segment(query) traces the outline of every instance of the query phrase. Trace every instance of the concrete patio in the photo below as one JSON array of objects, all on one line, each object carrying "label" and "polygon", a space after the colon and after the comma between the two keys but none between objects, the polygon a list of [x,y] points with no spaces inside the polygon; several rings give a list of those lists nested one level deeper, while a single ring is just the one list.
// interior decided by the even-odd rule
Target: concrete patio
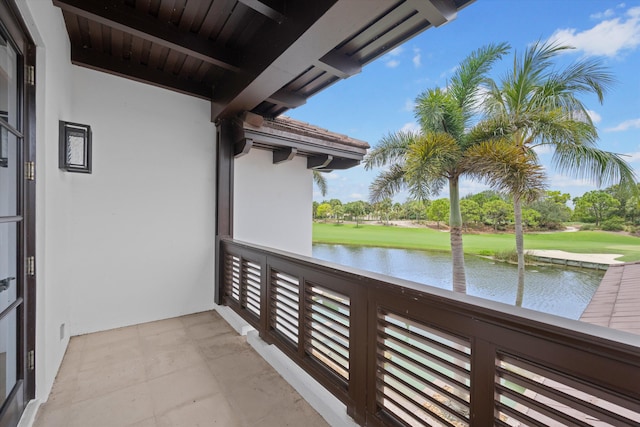
[{"label": "concrete patio", "polygon": [[112,426],[116,427],[135,426],[264,426],[327,426],[326,422],[265,360],[214,311],[202,313],[75,337],[71,340],[48,401],[41,407],[35,423],[36,427],[77,426]]}]

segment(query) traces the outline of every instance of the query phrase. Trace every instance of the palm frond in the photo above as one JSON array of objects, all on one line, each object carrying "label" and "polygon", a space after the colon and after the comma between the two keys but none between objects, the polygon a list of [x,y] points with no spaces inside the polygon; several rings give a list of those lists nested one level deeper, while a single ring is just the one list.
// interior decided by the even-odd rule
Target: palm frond
[{"label": "palm frond", "polygon": [[375,167],[379,167],[397,162],[402,162],[409,146],[420,137],[420,133],[399,131],[394,133],[390,133],[381,139],[377,145],[367,153],[363,161],[365,170],[369,170]]},{"label": "palm frond", "polygon": [[313,178],[314,182],[320,191],[320,192],[323,197],[327,195],[328,186],[327,182],[325,178],[319,171],[315,170],[313,170]]},{"label": "palm frond", "polygon": [[544,169],[537,163],[536,159],[529,150],[524,150],[512,144],[508,138],[482,142],[468,149],[465,153],[465,162],[467,166],[467,175],[485,182],[494,189],[516,195],[524,196],[527,200],[532,200],[538,197],[545,189],[545,178]]},{"label": "palm frond", "polygon": [[435,132],[450,133],[455,139],[460,139],[464,132],[464,123],[462,110],[450,93],[444,91],[438,88],[425,91],[416,98],[415,115],[419,122],[424,133]]},{"label": "palm frond", "polygon": [[497,44],[490,44],[482,47],[473,52],[462,61],[452,77],[450,81],[449,90],[462,112],[463,112],[465,125],[478,106],[479,101],[479,94],[482,88],[481,84],[486,81],[486,76],[495,62],[500,59],[509,51],[510,47],[507,43],[501,43]]},{"label": "palm frond", "polygon": [[552,158],[552,163],[560,173],[569,174],[579,179],[584,179],[592,182],[599,186],[606,185],[618,184],[625,188],[636,189],[636,177],[633,168],[623,159],[622,155],[615,153],[606,151],[590,146],[570,144],[560,144],[555,147],[554,154]]},{"label": "palm frond", "polygon": [[406,186],[405,179],[405,171],[399,164],[393,164],[389,169],[381,172],[379,174],[370,185],[369,190],[370,193],[369,198],[371,203],[375,203],[391,198]]},{"label": "palm frond", "polygon": [[405,180],[414,198],[423,200],[438,193],[446,181],[446,177],[454,173],[457,168],[462,152],[456,141],[449,133],[429,133],[418,140],[411,146],[407,154],[405,166]]}]

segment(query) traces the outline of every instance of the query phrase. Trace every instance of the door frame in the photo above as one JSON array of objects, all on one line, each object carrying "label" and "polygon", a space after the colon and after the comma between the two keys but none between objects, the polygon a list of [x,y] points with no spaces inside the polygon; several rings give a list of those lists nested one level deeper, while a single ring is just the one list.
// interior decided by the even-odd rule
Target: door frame
[{"label": "door frame", "polygon": [[[1,25],[17,49],[20,59],[18,63],[19,99],[18,113],[19,117],[18,126],[23,136],[21,157],[17,172],[21,178],[18,185],[18,201],[20,205],[22,220],[19,224],[18,255],[17,273],[24,285],[19,288],[17,296],[23,300],[16,310],[18,318],[17,331],[17,380],[16,385],[0,410],[0,426],[16,425],[27,403],[35,397],[35,392],[36,284],[36,264],[35,260],[36,246],[36,183],[35,179],[36,141],[35,103],[36,97],[35,75],[36,47],[22,19],[14,0],[0,0]],[[26,163],[33,165],[34,169],[33,179],[26,177]],[[33,269],[28,269],[26,261],[31,257]]]}]

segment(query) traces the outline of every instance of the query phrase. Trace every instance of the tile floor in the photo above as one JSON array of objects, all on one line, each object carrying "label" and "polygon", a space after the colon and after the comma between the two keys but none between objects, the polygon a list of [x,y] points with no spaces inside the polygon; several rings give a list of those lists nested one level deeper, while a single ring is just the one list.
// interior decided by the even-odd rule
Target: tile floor
[{"label": "tile floor", "polygon": [[223,426],[301,426],[310,427],[327,425],[315,410],[269,365],[214,311],[192,315],[75,337],[71,340],[48,401],[40,408],[34,427],[80,427]]}]

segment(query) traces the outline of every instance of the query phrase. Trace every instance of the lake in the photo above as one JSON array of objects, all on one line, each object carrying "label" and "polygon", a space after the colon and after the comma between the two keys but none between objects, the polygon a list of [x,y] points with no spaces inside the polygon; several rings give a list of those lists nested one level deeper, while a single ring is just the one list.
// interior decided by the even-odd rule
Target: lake
[{"label": "lake", "polygon": [[[313,244],[313,256],[319,259],[401,278],[445,289],[451,289],[451,257],[449,253],[431,252],[418,250],[396,249],[320,244]],[[574,319],[578,319],[588,304],[604,275],[603,271],[552,266],[527,266],[525,277],[525,287],[522,307]],[[517,269],[515,265],[493,261],[477,256],[465,256],[467,283],[467,294],[509,304],[515,303],[517,283]]]}]

